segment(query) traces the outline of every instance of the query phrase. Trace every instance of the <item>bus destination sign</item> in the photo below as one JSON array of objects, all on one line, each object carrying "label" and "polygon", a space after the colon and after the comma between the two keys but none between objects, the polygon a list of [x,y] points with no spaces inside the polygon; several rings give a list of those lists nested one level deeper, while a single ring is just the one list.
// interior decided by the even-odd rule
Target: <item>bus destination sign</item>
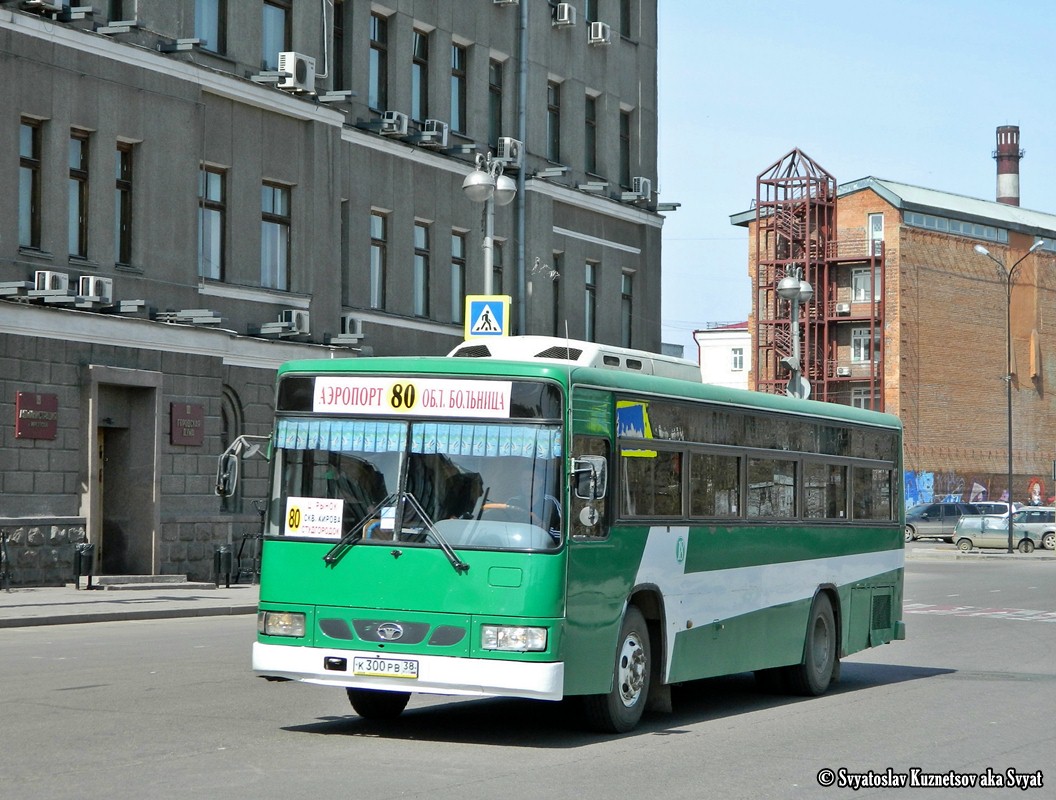
[{"label": "bus destination sign", "polygon": [[364,415],[379,414],[397,414],[420,417],[462,417],[509,418],[512,381],[442,379],[409,377],[334,376],[316,377],[313,411],[317,413],[338,413]]}]

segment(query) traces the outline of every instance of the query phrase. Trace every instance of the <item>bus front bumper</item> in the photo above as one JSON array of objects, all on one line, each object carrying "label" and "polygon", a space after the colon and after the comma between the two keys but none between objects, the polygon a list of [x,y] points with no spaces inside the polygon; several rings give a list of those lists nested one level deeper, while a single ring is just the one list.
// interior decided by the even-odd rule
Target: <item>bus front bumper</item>
[{"label": "bus front bumper", "polygon": [[[372,677],[354,675],[351,668],[356,657],[378,659],[379,653],[267,644],[255,641],[252,654],[252,668],[261,677],[286,679],[319,685],[393,691],[450,695],[511,697],[557,701],[563,697],[564,662],[525,662],[406,654],[399,657],[418,661],[418,678]],[[327,669],[325,664],[346,663],[345,670]]]}]

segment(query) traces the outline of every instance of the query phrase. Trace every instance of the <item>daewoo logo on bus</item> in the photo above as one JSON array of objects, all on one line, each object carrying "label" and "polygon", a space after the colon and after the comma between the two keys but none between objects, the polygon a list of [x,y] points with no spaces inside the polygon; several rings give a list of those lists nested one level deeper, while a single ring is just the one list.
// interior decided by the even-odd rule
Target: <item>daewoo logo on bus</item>
[{"label": "daewoo logo on bus", "polygon": [[376,632],[379,638],[386,641],[394,641],[402,638],[404,632],[401,625],[394,623],[383,623],[377,627]]}]

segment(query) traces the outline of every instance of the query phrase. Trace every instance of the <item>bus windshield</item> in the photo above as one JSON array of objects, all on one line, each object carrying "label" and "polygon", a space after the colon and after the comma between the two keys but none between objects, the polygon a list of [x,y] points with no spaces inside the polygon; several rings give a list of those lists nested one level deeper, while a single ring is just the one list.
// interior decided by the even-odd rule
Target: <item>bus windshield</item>
[{"label": "bus windshield", "polygon": [[286,418],[278,420],[274,461],[275,477],[267,531],[270,536],[339,540],[348,536],[361,544],[384,543],[436,545],[431,529],[454,548],[555,550],[561,541],[561,433],[559,425],[432,421],[407,422],[371,419]]}]

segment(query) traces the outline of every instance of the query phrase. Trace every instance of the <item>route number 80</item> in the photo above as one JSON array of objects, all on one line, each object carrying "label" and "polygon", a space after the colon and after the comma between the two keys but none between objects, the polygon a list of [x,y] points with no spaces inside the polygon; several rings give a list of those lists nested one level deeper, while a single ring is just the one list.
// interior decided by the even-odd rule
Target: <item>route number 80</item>
[{"label": "route number 80", "polygon": [[390,407],[397,410],[404,409],[409,410],[413,408],[416,400],[416,393],[415,386],[411,383],[401,384],[396,382],[390,390],[389,401]]}]

